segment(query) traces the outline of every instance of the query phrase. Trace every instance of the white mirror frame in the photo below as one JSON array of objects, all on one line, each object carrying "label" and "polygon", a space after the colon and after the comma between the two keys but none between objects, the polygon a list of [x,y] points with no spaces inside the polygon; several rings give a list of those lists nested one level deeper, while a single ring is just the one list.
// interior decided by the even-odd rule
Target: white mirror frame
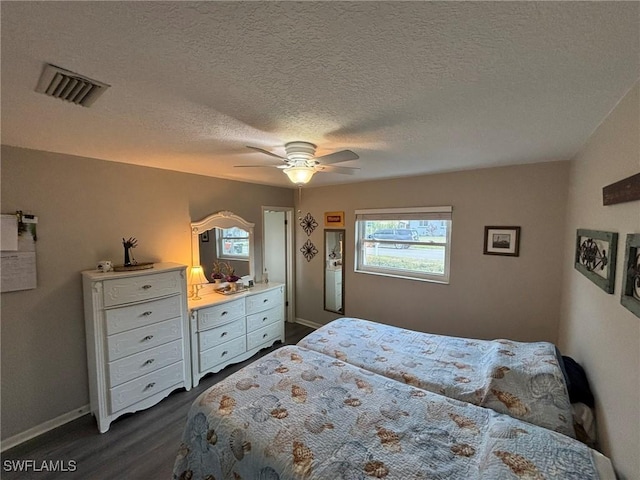
[{"label": "white mirror frame", "polygon": [[210,215],[199,221],[195,222],[191,222],[192,244],[192,265],[200,265],[200,252],[199,235],[213,228],[220,228],[225,229],[237,227],[249,232],[249,275],[255,280],[254,257],[254,223],[249,222],[229,211],[220,211],[220,212]]}]

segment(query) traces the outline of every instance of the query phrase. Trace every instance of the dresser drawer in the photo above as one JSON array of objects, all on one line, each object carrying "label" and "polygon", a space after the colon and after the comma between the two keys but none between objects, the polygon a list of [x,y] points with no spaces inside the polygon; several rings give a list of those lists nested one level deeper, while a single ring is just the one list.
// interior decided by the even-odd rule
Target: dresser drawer
[{"label": "dresser drawer", "polygon": [[182,297],[178,295],[170,297],[129,306],[109,309],[105,311],[107,335],[112,335],[136,328],[141,327],[180,316],[182,313]]},{"label": "dresser drawer", "polygon": [[245,315],[245,302],[244,297],[236,300],[216,305],[198,310],[197,319],[198,317],[198,330],[200,331],[225,324]]},{"label": "dresser drawer", "polygon": [[110,336],[107,338],[108,354],[108,361],[113,361],[157,346],[175,340],[182,338],[182,331],[181,318],[177,318]]},{"label": "dresser drawer", "polygon": [[283,309],[281,305],[268,310],[247,316],[246,318],[247,332],[251,332],[275,322],[280,322],[284,321],[283,314]]},{"label": "dresser drawer", "polygon": [[207,350],[200,353],[200,370],[203,371],[213,367],[221,363],[229,360],[242,353],[246,352],[246,336],[242,336]]},{"label": "dresser drawer", "polygon": [[110,390],[111,412],[113,413],[123,409],[159,392],[166,389],[179,384],[184,381],[184,369],[183,362],[181,361],[125,383]]},{"label": "dresser drawer", "polygon": [[274,323],[247,334],[247,351],[265,344],[271,345],[275,339],[281,335],[283,325],[280,323]]},{"label": "dresser drawer", "polygon": [[251,314],[263,311],[279,305],[283,305],[283,292],[282,288],[276,288],[276,289],[254,295],[248,296],[246,299],[246,313]]},{"label": "dresser drawer", "polygon": [[120,305],[133,302],[137,302],[170,295],[180,293],[181,289],[181,284],[184,280],[180,272],[179,271],[169,272],[136,276],[105,280],[103,288],[104,302],[105,307]]},{"label": "dresser drawer", "polygon": [[198,333],[199,341],[199,350],[203,351],[221,344],[246,334],[246,325],[243,317],[232,322],[203,332]]},{"label": "dresser drawer", "polygon": [[110,387],[114,387],[128,381],[154,371],[182,360],[183,357],[182,340],[178,340],[126,357],[108,364]]}]

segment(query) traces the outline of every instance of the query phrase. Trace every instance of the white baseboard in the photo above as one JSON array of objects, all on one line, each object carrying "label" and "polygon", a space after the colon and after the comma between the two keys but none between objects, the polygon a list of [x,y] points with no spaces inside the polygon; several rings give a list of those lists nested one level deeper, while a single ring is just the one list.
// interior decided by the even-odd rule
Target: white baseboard
[{"label": "white baseboard", "polygon": [[90,412],[90,405],[86,405],[67,413],[66,413],[20,433],[0,442],[0,452],[3,452],[20,444],[31,439],[83,416]]},{"label": "white baseboard", "polygon": [[312,321],[296,317],[295,322],[309,327],[312,328],[317,329],[323,326],[323,325]]}]

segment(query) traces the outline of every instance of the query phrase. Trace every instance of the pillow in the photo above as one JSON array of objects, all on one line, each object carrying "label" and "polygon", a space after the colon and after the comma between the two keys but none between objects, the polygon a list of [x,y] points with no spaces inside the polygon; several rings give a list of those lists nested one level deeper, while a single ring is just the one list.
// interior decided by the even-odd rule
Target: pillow
[{"label": "pillow", "polygon": [[589,385],[585,371],[577,362],[570,357],[566,356],[562,356],[564,367],[563,371],[566,372],[567,386],[571,403],[583,403],[591,408],[595,407],[594,397]]}]

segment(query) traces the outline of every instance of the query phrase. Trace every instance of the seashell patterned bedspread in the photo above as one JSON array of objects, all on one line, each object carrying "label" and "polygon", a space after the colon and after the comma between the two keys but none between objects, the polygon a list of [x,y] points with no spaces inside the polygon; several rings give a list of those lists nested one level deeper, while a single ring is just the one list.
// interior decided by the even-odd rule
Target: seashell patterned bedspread
[{"label": "seashell patterned bedspread", "polygon": [[545,479],[586,480],[599,478],[597,454],[585,445],[564,435],[495,412],[398,382],[317,352],[294,346],[286,346],[268,354],[207,390],[192,405],[174,469],[173,479],[249,479],[272,480],[299,479],[393,479],[470,480]]},{"label": "seashell patterned bedspread", "polygon": [[546,342],[524,343],[501,339],[489,341],[445,336],[418,332],[355,318],[340,318],[318,329],[301,340],[297,345],[329,355],[351,364],[416,387],[494,410],[575,438],[570,401],[564,377],[557,359],[555,345]]}]

